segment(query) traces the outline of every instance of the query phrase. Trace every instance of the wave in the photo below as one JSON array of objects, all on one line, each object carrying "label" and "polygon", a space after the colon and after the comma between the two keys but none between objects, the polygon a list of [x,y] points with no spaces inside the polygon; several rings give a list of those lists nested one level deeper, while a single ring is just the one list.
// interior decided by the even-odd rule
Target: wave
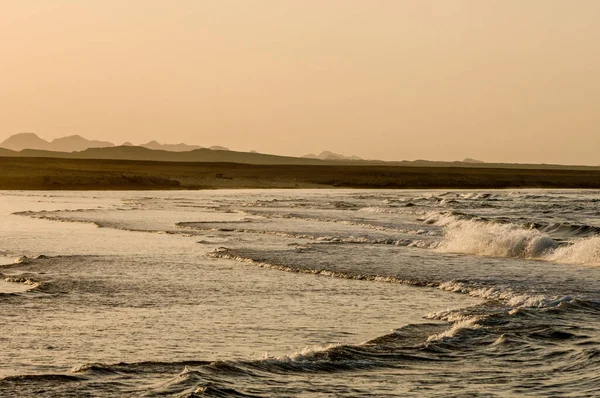
[{"label": "wave", "polygon": [[[430,287],[451,292],[464,294],[490,301],[498,302],[507,307],[509,311],[521,308],[555,308],[565,304],[571,304],[577,307],[588,305],[597,308],[599,304],[568,295],[563,296],[547,295],[534,292],[524,292],[515,290],[508,286],[492,284],[485,284],[473,281],[443,281],[408,279],[392,275],[383,275],[344,271],[315,267],[316,268],[279,264],[257,260],[225,247],[220,247],[206,254],[211,258],[230,259],[262,268],[267,268],[287,272],[309,274],[346,279],[390,283],[397,283],[419,287]],[[447,312],[442,315],[431,316],[431,318],[453,323],[465,319],[458,319],[449,315],[453,312]]]},{"label": "wave", "polygon": [[1,274],[0,273],[0,277],[1,279],[2,277],[5,282],[14,283],[18,283],[30,286],[35,286],[39,285],[40,282],[36,281],[29,277],[13,276],[9,276]]},{"label": "wave", "polygon": [[90,224],[100,228],[105,227],[100,223],[96,221],[70,218],[58,215],[69,212],[73,213],[98,210],[96,209],[79,209],[77,210],[67,210],[45,211],[30,211],[16,212],[12,215],[23,216],[43,220],[74,223]]},{"label": "wave", "polygon": [[389,214],[405,214],[406,212],[405,207],[413,207],[415,205],[411,203],[406,203],[404,207],[390,206],[375,206],[363,207],[357,210],[360,212],[372,213]]},{"label": "wave", "polygon": [[433,342],[448,339],[453,339],[457,338],[462,337],[467,333],[471,331],[480,329],[483,327],[478,323],[480,319],[477,317],[471,317],[454,323],[451,328],[438,334],[432,335],[427,338],[427,342]]},{"label": "wave", "polygon": [[242,255],[233,250],[224,247],[220,247],[206,254],[211,258],[229,259],[253,265],[262,268],[267,268],[287,272],[310,274],[354,280],[363,280],[393,283],[400,283],[417,286],[428,286],[435,287],[435,284],[398,278],[393,276],[385,276],[370,274],[366,274],[343,272],[319,268],[305,268],[259,261],[253,259]]},{"label": "wave", "polygon": [[558,246],[558,242],[536,230],[527,230],[513,224],[503,224],[484,222],[473,220],[457,220],[445,224],[445,236],[437,248],[442,251],[500,257],[540,258]]},{"label": "wave", "polygon": [[10,383],[24,383],[45,381],[60,382],[75,382],[82,381],[82,378],[77,376],[64,374],[32,374],[30,375],[16,375],[0,378],[0,385]]},{"label": "wave", "polygon": [[288,355],[276,356],[270,356],[266,355],[261,358],[250,359],[204,361],[160,362],[148,362],[107,364],[95,363],[82,365],[72,369],[70,373],[81,374],[89,374],[121,372],[132,373],[140,371],[151,372],[163,372],[177,368],[184,368],[183,373],[191,372],[208,374],[213,373],[240,375],[256,375],[260,372],[338,371],[349,369],[364,368],[381,366],[383,361],[397,363],[398,358],[404,361],[429,361],[433,359],[416,351],[399,353],[395,355],[388,349],[393,346],[413,349],[423,347],[429,335],[448,328],[447,324],[422,323],[407,325],[390,333],[357,345],[331,344],[308,347]]},{"label": "wave", "polygon": [[[26,389],[32,392],[43,390],[47,393],[58,392],[55,396],[77,383],[69,396],[87,396],[86,392],[94,394],[104,384],[128,389],[124,395],[145,396],[197,396],[250,397],[278,395],[293,395],[307,386],[303,383],[282,391],[287,382],[307,377],[317,378],[324,374],[336,378],[355,377],[356,372],[380,369],[396,369],[402,372],[433,372],[452,363],[460,369],[466,352],[475,356],[476,363],[501,356],[514,363],[527,361],[528,377],[547,378],[548,360],[552,359],[561,371],[568,372],[583,370],[593,376],[599,364],[600,352],[596,347],[558,347],[550,353],[537,351],[535,347],[538,342],[556,341],[559,345],[566,340],[577,340],[583,336],[555,327],[549,327],[543,324],[535,325],[514,332],[504,319],[497,331],[475,318],[467,318],[451,324],[429,323],[409,324],[390,333],[357,345],[329,345],[306,348],[290,355],[254,359],[202,361],[118,363],[114,364],[87,364],[74,368],[70,374],[49,374],[8,377],[0,380],[0,388],[7,387],[22,392]],[[579,381],[577,387],[597,392],[596,376]],[[474,372],[466,362],[466,372]],[[459,369],[453,376],[461,374]]]},{"label": "wave", "polygon": [[515,291],[507,286],[481,286],[476,284],[458,281],[449,281],[440,283],[437,287],[442,290],[461,293],[488,300],[492,300],[504,302],[508,306],[514,309],[519,308],[545,308],[556,307],[566,302],[574,303],[581,301],[571,296],[554,296],[539,294],[527,294]]},{"label": "wave", "polygon": [[8,275],[0,273],[0,295],[18,295],[23,293],[32,291],[36,290],[42,286],[42,282],[38,281],[27,275]]},{"label": "wave", "polygon": [[173,368],[177,368],[206,365],[210,363],[209,361],[178,361],[172,362],[150,361],[149,361],[127,363],[123,362],[113,364],[97,363],[88,363],[76,366],[70,369],[69,373],[74,374],[96,374],[119,373],[135,373],[142,370],[147,372],[158,373],[168,372],[173,370]]},{"label": "wave", "polygon": [[554,236],[569,237],[591,237],[596,235],[600,235],[600,227],[581,224],[559,223],[541,224],[543,223],[536,223],[530,225],[540,231]]},{"label": "wave", "polygon": [[254,234],[259,234],[275,236],[286,238],[311,240],[319,242],[339,243],[362,244],[380,244],[401,246],[424,247],[428,245],[427,241],[407,239],[378,238],[355,236],[343,236],[323,234],[315,234],[296,232],[289,232],[274,230],[267,230],[244,228],[214,227],[216,223],[190,222],[180,222],[175,225],[181,228],[188,228],[205,231],[245,233]]},{"label": "wave", "polygon": [[[69,374],[62,376],[67,380],[78,380],[91,383],[90,387],[96,386],[104,380],[133,380],[152,377],[155,381],[167,376],[167,380],[158,383],[154,382],[150,388],[142,386],[134,391],[144,395],[195,396],[199,395],[218,396],[255,396],[237,389],[234,381],[242,382],[252,380],[268,380],[275,374],[279,379],[287,375],[331,373],[388,368],[395,368],[447,361],[435,353],[421,350],[429,343],[426,337],[449,327],[438,323],[409,324],[391,333],[357,345],[328,345],[309,347],[291,354],[276,357],[270,356],[254,359],[240,359],[207,361],[159,362],[120,363],[115,364],[93,363],[81,365],[73,368]],[[39,375],[39,381],[51,375]],[[24,382],[37,382],[33,379]]]},{"label": "wave", "polygon": [[570,245],[558,248],[546,256],[546,259],[551,261],[562,262],[585,265],[593,265],[597,266],[600,265],[600,237],[591,237],[575,242]]},{"label": "wave", "polygon": [[430,213],[423,221],[444,227],[444,235],[441,241],[437,244],[436,249],[443,252],[459,253],[486,256],[522,258],[595,266],[600,265],[600,237],[596,236],[565,242],[554,239],[538,229],[525,227],[516,224],[487,221],[455,214],[445,213]]},{"label": "wave", "polygon": [[[295,213],[281,213],[258,211],[252,211],[246,210],[239,213],[254,216],[259,216],[267,218],[284,219],[292,219],[311,222],[332,223],[354,226],[367,229],[408,234],[425,234],[429,232],[422,229],[411,229],[391,227],[372,222],[368,222],[364,220],[357,221],[353,220],[328,217],[302,215]],[[366,208],[359,208],[357,211],[376,213],[393,213],[385,211],[387,208],[375,207],[370,207]]]},{"label": "wave", "polygon": [[470,193],[467,193],[459,195],[464,199],[478,200],[485,199],[489,199],[494,197],[495,196],[491,193],[479,192],[474,192]]},{"label": "wave", "polygon": [[[63,216],[59,215],[67,211],[58,210],[56,211],[49,211],[35,212],[29,211],[13,213],[14,215],[25,216],[38,219],[66,223],[87,224],[92,225],[98,228],[107,228],[115,230],[133,232],[137,232],[158,234],[179,235],[189,237],[194,235],[190,233],[177,230],[149,229],[128,227],[119,225],[115,222],[111,222],[94,220],[73,218]],[[75,210],[70,212],[79,212],[88,211],[85,209],[80,210]]]}]

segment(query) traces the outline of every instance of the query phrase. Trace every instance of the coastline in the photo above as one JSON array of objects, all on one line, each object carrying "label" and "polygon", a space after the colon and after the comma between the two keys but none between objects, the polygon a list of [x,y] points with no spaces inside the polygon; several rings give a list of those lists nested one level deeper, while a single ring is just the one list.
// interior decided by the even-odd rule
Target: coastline
[{"label": "coastline", "polygon": [[0,157],[0,190],[186,190],[209,189],[322,188],[411,189],[450,189],[563,188],[600,189],[600,170],[579,170],[544,168],[541,164],[539,168],[435,167],[371,165],[259,165],[232,163],[138,161],[126,160],[35,158]]}]

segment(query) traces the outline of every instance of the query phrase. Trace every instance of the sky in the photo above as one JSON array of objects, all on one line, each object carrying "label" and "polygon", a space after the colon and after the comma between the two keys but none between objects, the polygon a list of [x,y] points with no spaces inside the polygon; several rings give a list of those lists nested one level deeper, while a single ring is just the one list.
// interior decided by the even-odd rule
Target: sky
[{"label": "sky", "polygon": [[298,156],[325,150],[372,159],[395,160],[461,160],[467,157],[493,162],[555,163],[600,165],[600,0],[219,0],[0,0],[0,141],[18,132],[33,132],[48,140],[77,133],[89,139],[139,143],[150,141],[225,146],[235,150]]}]

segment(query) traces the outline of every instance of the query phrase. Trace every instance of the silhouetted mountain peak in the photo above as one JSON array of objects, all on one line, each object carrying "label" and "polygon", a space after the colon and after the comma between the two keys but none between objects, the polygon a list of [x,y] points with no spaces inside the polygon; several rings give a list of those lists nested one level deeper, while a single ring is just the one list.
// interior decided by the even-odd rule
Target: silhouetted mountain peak
[{"label": "silhouetted mountain peak", "polygon": [[72,136],[63,137],[55,139],[50,143],[50,150],[62,152],[70,152],[81,151],[85,150],[89,148],[94,148],[111,147],[115,146],[113,143],[106,141],[89,140],[79,135],[70,135]]},{"label": "silhouetted mountain peak", "polygon": [[16,151],[20,151],[24,149],[49,149],[50,143],[36,135],[35,133],[25,132],[13,135],[7,139],[0,143],[0,147]]},{"label": "silhouetted mountain peak", "polygon": [[311,153],[303,156],[302,157],[302,158],[313,159],[318,159],[318,158],[315,154]]},{"label": "silhouetted mountain peak", "polygon": [[229,151],[229,148],[221,146],[212,146],[207,149],[215,150],[228,151]]},{"label": "silhouetted mountain peak", "polygon": [[53,144],[54,142],[69,141],[89,141],[83,137],[79,135],[69,135],[71,136],[67,136],[59,138],[52,140]]},{"label": "silhouetted mountain peak", "polygon": [[41,138],[34,133],[20,133],[11,136],[0,144],[0,147],[17,151],[21,151],[25,149],[41,150],[45,150],[61,152],[67,152],[82,151],[89,148],[112,147],[113,143],[105,141],[88,140],[79,135],[73,135],[65,137],[57,138],[49,142]]},{"label": "silhouetted mountain peak", "polygon": [[461,162],[468,163],[486,163],[483,161],[471,158],[466,158]]},{"label": "silhouetted mountain peak", "polygon": [[45,141],[36,134],[31,132],[24,132],[22,133],[18,133],[13,135],[8,139],[32,139]]}]

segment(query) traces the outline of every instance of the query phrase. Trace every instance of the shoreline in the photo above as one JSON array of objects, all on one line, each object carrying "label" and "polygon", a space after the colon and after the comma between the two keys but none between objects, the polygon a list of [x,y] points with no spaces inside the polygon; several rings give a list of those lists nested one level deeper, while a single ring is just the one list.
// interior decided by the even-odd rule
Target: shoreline
[{"label": "shoreline", "polygon": [[600,170],[579,170],[548,168],[488,168],[395,166],[379,165],[260,165],[232,163],[174,162],[120,160],[0,157],[0,190],[191,190],[214,189],[323,188],[391,189],[487,189],[532,188],[555,189],[563,188],[600,189]]}]

